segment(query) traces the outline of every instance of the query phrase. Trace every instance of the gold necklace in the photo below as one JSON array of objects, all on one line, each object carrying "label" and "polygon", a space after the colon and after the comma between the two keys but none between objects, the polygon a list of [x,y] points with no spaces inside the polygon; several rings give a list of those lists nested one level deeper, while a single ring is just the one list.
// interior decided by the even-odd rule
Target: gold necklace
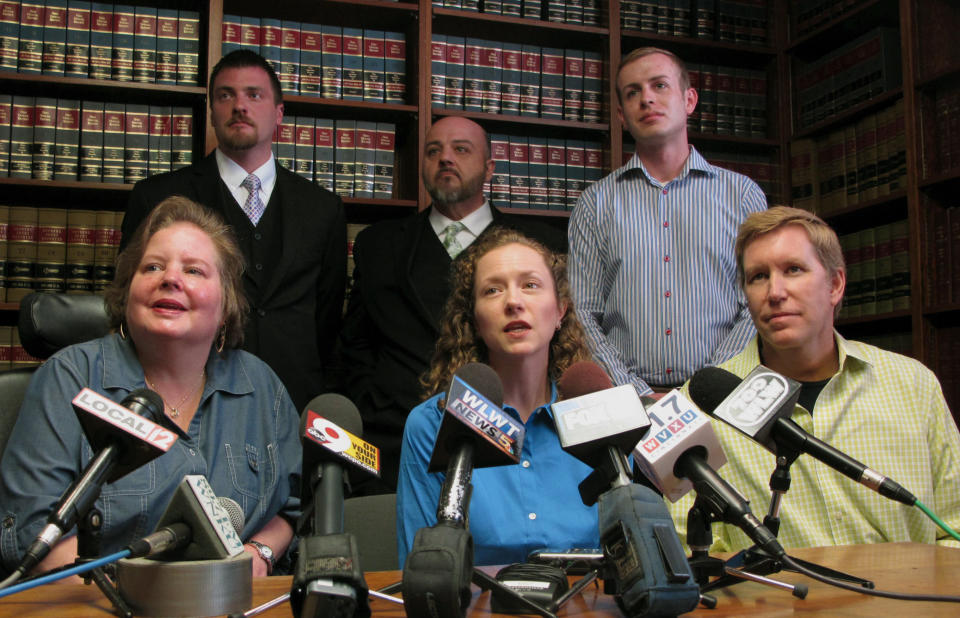
[{"label": "gold necklace", "polygon": [[168,404],[166,400],[160,392],[158,387],[145,375],[145,379],[148,385],[152,387],[161,397],[165,404],[170,410],[170,416],[173,418],[179,418],[180,414],[180,409],[188,399],[195,395],[202,386],[205,376],[205,366],[201,372],[200,378],[196,386],[174,406]]}]

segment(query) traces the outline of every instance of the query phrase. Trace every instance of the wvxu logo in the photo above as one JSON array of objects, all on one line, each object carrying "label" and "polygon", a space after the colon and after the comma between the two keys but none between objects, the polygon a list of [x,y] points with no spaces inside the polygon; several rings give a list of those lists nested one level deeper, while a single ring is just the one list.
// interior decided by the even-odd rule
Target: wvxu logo
[{"label": "wvxu logo", "polygon": [[662,399],[655,405],[646,410],[651,423],[651,427],[648,438],[642,442],[641,446],[646,453],[652,454],[672,440],[677,441],[676,436],[692,429],[693,425],[702,423],[704,419],[693,407],[692,403],[679,392],[672,392]]}]

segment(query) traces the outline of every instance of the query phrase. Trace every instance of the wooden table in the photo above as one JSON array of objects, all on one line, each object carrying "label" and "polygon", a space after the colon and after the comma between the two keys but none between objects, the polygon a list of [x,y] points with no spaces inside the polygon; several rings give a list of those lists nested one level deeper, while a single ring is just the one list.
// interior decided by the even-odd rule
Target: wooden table
[{"label": "wooden table", "polygon": [[[700,608],[689,615],[716,618],[731,616],[782,616],[796,613],[859,617],[866,616],[960,616],[960,603],[918,603],[875,598],[831,587],[796,574],[781,573],[773,576],[785,581],[808,583],[810,591],[805,600],[795,598],[788,592],[749,582],[715,592],[719,602],[715,610]],[[900,543],[842,547],[797,549],[790,552],[794,556],[873,580],[879,590],[916,593],[960,594],[960,550],[921,544]],[[0,616],[50,616],[69,617],[110,615],[110,605],[95,587],[75,584],[45,586],[0,599]],[[598,588],[591,585],[578,597],[570,601],[558,614],[567,617],[595,616],[612,618],[622,616],[612,598],[602,594],[602,585]],[[291,577],[272,577],[257,580],[254,585],[254,605],[258,605],[289,591]],[[371,600],[373,615],[399,618],[405,616],[402,606],[379,600]],[[491,616],[489,594],[480,592],[474,585],[474,597],[469,616]],[[367,582],[374,590],[399,580],[399,571],[367,573]],[[275,618],[292,616],[289,604],[285,603],[260,615]]]}]

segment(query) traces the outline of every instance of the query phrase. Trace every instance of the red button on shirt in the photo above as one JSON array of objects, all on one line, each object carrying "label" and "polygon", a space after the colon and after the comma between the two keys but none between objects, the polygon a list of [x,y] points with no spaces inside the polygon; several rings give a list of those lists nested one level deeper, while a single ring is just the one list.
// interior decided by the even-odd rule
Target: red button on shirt
[{"label": "red button on shirt", "polygon": [[668,255],[664,257],[664,261],[667,262],[671,261],[669,255]]},{"label": "red button on shirt", "polygon": [[671,296],[671,292],[669,290],[665,292],[665,297],[669,297],[668,298]]},{"label": "red button on shirt", "polygon": [[671,335],[672,330],[668,328],[669,329],[666,329],[665,333],[667,336]]},{"label": "red button on shirt", "polygon": [[663,226],[665,227],[669,227],[669,223],[668,221],[664,221]]},{"label": "red button on shirt", "polygon": [[669,192],[665,189],[663,189],[662,192],[663,195],[665,195]]}]

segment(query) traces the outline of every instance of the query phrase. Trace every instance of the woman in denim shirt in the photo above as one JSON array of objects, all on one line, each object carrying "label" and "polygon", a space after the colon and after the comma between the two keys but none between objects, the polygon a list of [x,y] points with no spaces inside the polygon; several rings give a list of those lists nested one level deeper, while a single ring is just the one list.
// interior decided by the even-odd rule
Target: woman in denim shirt
[{"label": "woman in denim shirt", "polygon": [[[300,506],[291,489],[299,486],[301,455],[298,414],[281,382],[267,365],[254,356],[235,348],[241,343],[247,305],[240,286],[244,260],[228,227],[214,214],[186,198],[172,196],[156,207],[118,258],[116,277],[104,296],[114,332],[99,339],[68,347],[53,356],[34,374],[0,466],[0,548],[3,570],[13,570],[65,490],[80,474],[94,455],[70,402],[86,386],[119,403],[134,389],[149,387],[164,398],[164,416],[155,421],[176,432],[179,438],[167,453],[104,487],[96,505],[103,515],[101,554],[112,553],[152,531],[184,475],[205,474],[216,494],[234,499],[245,513],[244,549],[253,555],[253,575],[269,575],[275,558],[283,555],[291,541]],[[75,560],[78,542],[72,531],[54,546],[37,570],[46,570]]]}]

